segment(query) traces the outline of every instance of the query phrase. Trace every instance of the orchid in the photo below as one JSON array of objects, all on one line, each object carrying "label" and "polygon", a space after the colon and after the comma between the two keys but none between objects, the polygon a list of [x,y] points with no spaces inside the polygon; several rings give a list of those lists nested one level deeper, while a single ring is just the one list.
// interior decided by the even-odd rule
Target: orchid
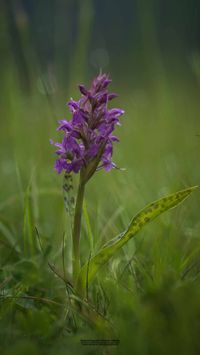
[{"label": "orchid", "polygon": [[103,168],[108,172],[117,165],[112,161],[113,149],[113,143],[118,142],[118,138],[113,133],[116,125],[120,125],[120,116],[124,115],[124,110],[117,108],[108,109],[108,103],[117,96],[117,94],[108,92],[108,87],[111,81],[106,74],[100,74],[93,80],[89,90],[83,85],[79,85],[79,89],[81,93],[81,98],[77,101],[72,99],[68,102],[68,106],[73,118],[69,121],[65,120],[60,120],[57,130],[64,132],[64,137],[61,143],[54,143],[51,139],[51,143],[57,147],[56,153],[58,156],[55,163],[55,168],[59,174],[64,170],[68,173],[72,172],[77,173],[82,169],[87,170],[86,179],[90,178],[96,170]]},{"label": "orchid", "polygon": [[[75,205],[72,233],[72,268],[73,273],[72,281],[74,290],[81,298],[85,297],[87,285],[92,282],[100,267],[110,260],[114,253],[119,249],[138,233],[142,227],[151,221],[162,213],[176,206],[189,196],[197,187],[196,186],[185,189],[160,199],[146,206],[133,218],[130,224],[125,231],[103,245],[101,249],[94,255],[85,264],[81,265],[80,258],[81,223],[85,188],[88,182],[97,170],[102,169],[109,171],[118,166],[112,161],[113,151],[113,143],[120,140],[112,133],[117,125],[121,125],[120,118],[124,113],[124,110],[117,108],[108,108],[108,103],[118,95],[107,91],[111,81],[106,74],[99,74],[92,82],[91,86],[88,90],[84,85],[79,85],[81,96],[78,101],[71,99],[68,103],[69,110],[72,116],[71,120],[64,119],[59,121],[58,131],[62,131],[64,135],[62,142],[56,142],[50,141],[56,148],[56,153],[58,157],[55,163],[55,168],[58,173],[65,172],[65,176],[71,181],[73,173],[79,174],[79,182]],[[65,184],[65,191],[70,197],[70,191],[72,186],[70,182],[70,185]]]}]

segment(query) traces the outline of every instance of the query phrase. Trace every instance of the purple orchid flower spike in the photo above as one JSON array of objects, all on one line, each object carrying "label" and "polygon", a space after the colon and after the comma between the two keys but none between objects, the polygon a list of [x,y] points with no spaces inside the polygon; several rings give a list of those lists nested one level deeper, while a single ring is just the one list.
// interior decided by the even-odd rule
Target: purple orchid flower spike
[{"label": "purple orchid flower spike", "polygon": [[50,142],[60,149],[56,151],[58,157],[55,163],[55,168],[59,174],[63,171],[77,173],[83,170],[89,170],[85,180],[88,180],[96,170],[103,168],[108,171],[117,166],[112,162],[113,142],[118,141],[116,137],[112,135],[116,125],[120,125],[120,121],[119,118],[124,114],[124,110],[116,108],[108,109],[108,102],[118,96],[117,94],[108,92],[108,86],[110,85],[111,81],[106,74],[99,74],[92,82],[90,89],[88,89],[83,85],[79,85],[79,89],[81,93],[81,98],[77,101],[70,99],[68,106],[73,118],[69,121],[65,120],[60,120],[58,130],[64,132],[64,140],[60,143]]},{"label": "purple orchid flower spike", "polygon": [[81,220],[85,188],[86,184],[96,171],[100,169],[105,169],[105,171],[109,171],[117,167],[112,160],[114,142],[119,142],[118,138],[113,133],[116,125],[120,125],[120,117],[124,114],[124,110],[117,108],[108,109],[108,103],[117,96],[117,94],[108,92],[108,88],[111,82],[107,75],[100,73],[92,82],[91,86],[88,90],[84,85],[79,85],[81,96],[77,102],[72,99],[68,103],[69,110],[72,116],[70,121],[63,119],[59,121],[58,131],[63,131],[64,135],[63,139],[61,143],[56,143],[51,140],[50,141],[56,148],[57,158],[55,164],[55,168],[58,173],[64,171],[67,173],[80,173],[74,216],[72,236],[73,245],[72,250],[73,272],[73,280],[75,286],[80,269],[80,248]]}]

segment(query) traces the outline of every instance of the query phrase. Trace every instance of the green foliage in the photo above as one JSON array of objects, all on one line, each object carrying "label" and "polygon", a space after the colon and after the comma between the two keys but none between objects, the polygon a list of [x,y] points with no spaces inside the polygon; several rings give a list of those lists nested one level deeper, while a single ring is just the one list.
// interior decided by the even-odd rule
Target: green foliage
[{"label": "green foliage", "polygon": [[119,249],[138,233],[143,227],[145,225],[167,210],[173,208],[179,204],[189,196],[197,187],[198,186],[188,188],[172,194],[151,203],[141,210],[132,220],[129,226],[126,231],[122,233],[118,236],[105,244],[100,251],[85,264],[82,268],[80,272],[77,288],[81,294],[85,291],[86,285],[92,281],[98,271],[100,267],[110,260],[110,259],[116,252]]},{"label": "green foliage", "polygon": [[92,253],[94,248],[93,241],[93,237],[91,225],[90,220],[88,213],[86,202],[84,200],[83,205],[83,211],[85,222],[86,225],[88,238],[90,246],[91,253]]},{"label": "green foliage", "polygon": [[[114,50],[105,51],[103,36],[99,37],[100,50],[88,51],[93,33],[90,29],[95,22],[96,31],[99,23],[93,21],[91,8],[86,14],[82,1],[78,19],[72,1],[56,3],[55,15],[60,21],[55,23],[56,33],[52,33],[56,52],[53,64],[48,53],[49,66],[47,72],[45,64],[40,66],[36,53],[28,36],[29,29],[28,19],[20,8],[17,20],[24,42],[28,42],[26,55],[29,72],[29,93],[19,85],[23,80],[18,71],[16,57],[10,55],[10,50],[14,48],[3,9],[1,13],[1,27],[5,31],[0,38],[2,53],[1,77],[0,184],[0,355],[59,355],[112,353],[117,354],[158,355],[195,355],[200,353],[199,337],[200,331],[200,250],[199,193],[193,194],[191,200],[169,214],[165,213],[153,224],[146,225],[143,209],[130,224],[131,233],[126,230],[131,214],[156,196],[162,196],[183,186],[199,184],[200,174],[199,153],[200,137],[199,114],[200,110],[199,89],[199,55],[188,51],[186,56],[177,45],[180,57],[174,58],[174,51],[163,57],[159,47],[154,20],[153,7],[150,2],[138,1],[140,17],[128,27],[128,38],[118,25],[122,43],[116,35],[116,26],[108,27],[103,20],[102,25]],[[81,257],[85,264],[82,271],[84,287],[87,271],[91,281],[94,275],[90,274],[92,268],[99,273],[93,282],[87,282],[85,300],[78,299],[70,285],[68,276],[71,272],[71,228],[70,217],[64,209],[62,189],[63,181],[53,170],[54,157],[49,137],[55,137],[56,121],[64,117],[69,117],[64,104],[74,93],[77,83],[83,79],[89,81],[85,64],[94,62],[98,53],[113,66],[103,68],[113,76],[113,89],[120,93],[119,106],[126,109],[126,117],[119,132],[120,144],[116,145],[114,161],[127,171],[98,172],[87,188],[81,239]],[[79,339],[94,339],[111,338],[112,331],[120,342],[119,347],[103,348],[82,346]],[[67,26],[71,23],[74,31],[69,32],[69,42],[76,45],[69,49],[66,43],[67,28],[63,31],[62,22]],[[93,255],[109,257],[109,263],[99,268]],[[110,5],[107,14],[108,21],[116,20],[114,14],[115,6]],[[118,55],[118,46],[128,49],[125,54]],[[106,336],[99,331],[109,324],[109,330]],[[39,5],[37,13],[48,18],[46,8],[42,13]],[[37,36],[40,43],[46,43],[47,27],[43,33],[44,42]],[[117,19],[123,20],[120,3]],[[67,200],[66,207],[73,212],[73,204],[69,205]],[[180,27],[175,13],[173,23]],[[132,238],[136,231],[141,233],[138,238]],[[42,34],[42,20],[37,29]],[[66,49],[59,44],[62,37]],[[80,29],[76,31],[74,27],[77,22]],[[119,238],[112,238],[125,230]],[[137,23],[142,27],[137,33]],[[93,2],[87,0],[87,8]],[[150,214],[152,220],[156,214]],[[70,61],[73,68],[69,68]]]}]

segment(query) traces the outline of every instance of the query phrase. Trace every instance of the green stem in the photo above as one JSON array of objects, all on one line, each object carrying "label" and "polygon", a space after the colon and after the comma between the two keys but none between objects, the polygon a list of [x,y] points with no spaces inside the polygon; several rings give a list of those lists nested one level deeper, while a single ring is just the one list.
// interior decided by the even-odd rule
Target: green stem
[{"label": "green stem", "polygon": [[74,220],[72,237],[73,249],[72,261],[73,265],[73,278],[74,286],[75,286],[79,272],[80,268],[80,241],[81,223],[82,213],[84,194],[85,188],[85,184],[82,177],[82,174],[80,174],[80,178],[77,196],[75,210]]}]

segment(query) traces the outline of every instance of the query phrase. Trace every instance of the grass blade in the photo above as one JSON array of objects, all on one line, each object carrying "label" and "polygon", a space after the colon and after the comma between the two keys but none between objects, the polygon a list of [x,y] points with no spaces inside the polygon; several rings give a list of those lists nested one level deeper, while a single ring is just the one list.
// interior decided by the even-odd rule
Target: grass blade
[{"label": "grass blade", "polygon": [[93,244],[93,237],[91,225],[89,215],[87,210],[87,206],[85,201],[84,199],[83,206],[83,212],[86,225],[88,238],[89,240],[90,248],[92,254],[93,252],[94,247]]},{"label": "grass blade", "polygon": [[26,257],[34,254],[35,248],[33,234],[33,218],[31,200],[31,186],[30,183],[26,191],[24,199],[24,212],[23,231],[24,253]]}]

